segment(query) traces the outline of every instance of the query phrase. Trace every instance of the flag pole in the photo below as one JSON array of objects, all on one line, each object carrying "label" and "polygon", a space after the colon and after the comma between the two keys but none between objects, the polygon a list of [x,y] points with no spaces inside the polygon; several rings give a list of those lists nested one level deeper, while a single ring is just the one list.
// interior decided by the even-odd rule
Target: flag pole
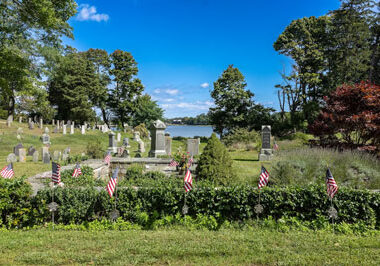
[{"label": "flag pole", "polygon": [[[334,235],[335,234],[335,230],[334,219],[335,218],[333,214],[332,216],[332,220],[333,230]],[[333,199],[331,196],[330,199],[331,208],[333,208]]]},{"label": "flag pole", "polygon": [[[54,195],[55,185],[53,181],[52,194],[52,203],[54,203]],[[52,217],[53,229],[54,231],[54,223],[55,225],[54,217],[55,219],[54,215],[54,211],[52,211]]]},{"label": "flag pole", "polygon": [[117,207],[117,192],[118,188],[117,190],[119,180],[118,182],[118,174],[116,177],[115,193],[115,211]]}]

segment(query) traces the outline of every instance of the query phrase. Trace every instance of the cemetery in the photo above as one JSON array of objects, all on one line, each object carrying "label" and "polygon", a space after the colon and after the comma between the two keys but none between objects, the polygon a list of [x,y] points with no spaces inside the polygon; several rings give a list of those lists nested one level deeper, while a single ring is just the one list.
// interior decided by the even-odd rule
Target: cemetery
[{"label": "cemetery", "polygon": [[324,3],[303,1],[157,1],[84,2],[73,0],[5,0],[0,7],[0,265],[115,265],[147,264],[202,265],[378,265],[380,260],[380,40],[379,36],[380,4],[371,0],[335,0]]}]

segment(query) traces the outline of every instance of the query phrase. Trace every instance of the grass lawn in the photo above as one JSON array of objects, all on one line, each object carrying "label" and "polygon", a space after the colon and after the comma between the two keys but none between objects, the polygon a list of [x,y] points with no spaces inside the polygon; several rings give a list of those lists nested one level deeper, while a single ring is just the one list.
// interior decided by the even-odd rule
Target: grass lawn
[{"label": "grass lawn", "polygon": [[305,265],[377,265],[380,260],[380,238],[376,236],[333,235],[327,232],[303,232],[293,231],[286,233],[258,229],[248,230],[239,230],[233,229],[217,231],[189,231],[182,229],[173,230],[141,231],[102,231],[98,232],[76,231],[54,231],[39,229],[40,230],[0,232],[0,264],[26,264],[30,265],[59,264],[159,264],[173,264],[177,265],[202,264],[231,265],[235,264],[266,265],[292,264]]}]

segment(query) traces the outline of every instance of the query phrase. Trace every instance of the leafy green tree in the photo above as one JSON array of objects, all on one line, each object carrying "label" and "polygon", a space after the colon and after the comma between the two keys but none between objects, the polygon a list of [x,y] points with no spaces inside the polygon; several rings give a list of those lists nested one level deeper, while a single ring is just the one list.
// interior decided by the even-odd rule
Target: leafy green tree
[{"label": "leafy green tree", "polygon": [[87,121],[93,121],[95,118],[95,114],[91,100],[89,95],[93,92],[93,88],[99,86],[95,69],[93,64],[81,53],[70,53],[63,58],[48,82],[49,100],[57,109],[57,118],[59,119],[76,121],[80,123]]},{"label": "leafy green tree", "polygon": [[162,120],[163,118],[163,109],[162,109],[158,106],[157,102],[152,100],[150,95],[146,94],[142,95],[137,98],[138,107],[137,105],[137,110],[134,115],[132,121],[132,126],[136,126],[141,124],[145,124],[149,129],[150,124],[154,121],[158,119]]},{"label": "leafy green tree", "polygon": [[204,179],[211,180],[215,182],[221,182],[223,183],[234,177],[232,169],[232,164],[233,162],[226,148],[221,141],[217,138],[215,134],[213,133],[209,140],[200,157],[198,163],[196,170],[197,179]]},{"label": "leafy green tree", "polygon": [[248,122],[246,114],[253,105],[252,98],[254,94],[245,88],[247,85],[243,75],[238,68],[234,68],[231,64],[222,74],[216,82],[214,82],[214,88],[211,92],[211,97],[214,99],[215,107],[210,108],[208,115],[215,131],[221,136],[225,135],[229,131],[236,127],[246,127]]},{"label": "leafy green tree", "polygon": [[109,73],[112,75],[115,86],[110,90],[109,107],[119,124],[124,128],[124,123],[130,123],[131,118],[135,115],[138,109],[138,103],[137,98],[141,95],[144,88],[140,80],[135,77],[138,72],[137,63],[129,52],[117,50],[110,55],[112,66]]},{"label": "leafy green tree", "polygon": [[59,48],[62,36],[72,37],[71,28],[67,22],[69,18],[75,14],[76,10],[76,4],[74,0],[51,1],[52,0],[30,0],[26,1],[10,0],[3,0],[0,4],[0,90],[2,97],[6,102],[4,104],[9,116],[14,115],[15,105],[15,98],[21,94],[27,94],[32,95],[34,90],[33,86],[41,80],[41,75],[44,73],[50,51]]}]

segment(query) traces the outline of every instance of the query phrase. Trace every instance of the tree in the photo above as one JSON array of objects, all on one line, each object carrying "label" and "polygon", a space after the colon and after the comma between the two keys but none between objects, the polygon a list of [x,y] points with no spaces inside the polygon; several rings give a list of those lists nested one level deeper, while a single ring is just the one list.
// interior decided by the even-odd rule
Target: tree
[{"label": "tree", "polygon": [[[380,150],[380,86],[364,82],[353,85],[345,84],[339,87],[327,97],[325,97],[326,106],[322,109],[321,113],[309,129],[313,134],[320,137],[323,145],[328,140],[332,146],[347,146],[351,148],[359,147],[371,151],[376,150]],[[336,134],[341,134],[340,140]]]},{"label": "tree", "polygon": [[5,105],[9,116],[13,116],[15,108],[15,99],[20,93],[32,95],[33,87],[41,78],[41,74],[44,74],[44,69],[49,51],[60,48],[60,40],[62,36],[72,37],[72,30],[67,21],[76,11],[76,4],[74,0],[53,1],[49,0],[30,0],[26,1],[10,0],[2,0],[0,5],[0,91],[2,98],[6,101]]},{"label": "tree", "polygon": [[164,111],[158,106],[157,102],[152,100],[150,95],[146,94],[142,95],[137,98],[138,107],[137,105],[137,110],[134,115],[132,121],[132,126],[134,127],[141,124],[144,124],[149,128],[152,122],[158,119],[161,120],[163,119],[163,113]]},{"label": "tree", "polygon": [[57,107],[57,118],[59,119],[76,121],[80,123],[87,121],[93,121],[95,118],[94,106],[91,101],[89,95],[93,93],[93,88],[99,86],[95,69],[93,64],[81,53],[70,53],[61,59],[61,61],[53,75],[48,82],[49,99],[51,103]]},{"label": "tree", "polygon": [[196,170],[197,179],[204,179],[211,180],[215,182],[224,182],[234,177],[232,169],[232,164],[233,162],[226,148],[216,136],[214,132],[209,140],[200,157]]},{"label": "tree", "polygon": [[109,101],[109,97],[108,86],[111,82],[111,78],[109,73],[111,65],[110,60],[108,53],[104,50],[100,49],[90,49],[84,53],[86,57],[89,61],[93,63],[96,72],[97,78],[100,81],[95,84],[98,85],[92,88],[92,93],[90,94],[90,98],[93,104],[101,110],[103,120],[109,127],[109,120],[110,114],[107,108],[107,104]]},{"label": "tree", "polygon": [[119,50],[115,50],[111,55],[112,68],[110,69],[110,73],[113,77],[113,81],[116,85],[110,90],[109,106],[113,113],[119,124],[124,128],[124,123],[130,123],[131,118],[135,115],[138,107],[137,99],[141,94],[144,88],[140,80],[135,77],[138,72],[137,63],[131,54],[127,52]]},{"label": "tree", "polygon": [[215,131],[222,137],[235,127],[247,127],[248,122],[247,117],[248,110],[253,106],[253,102],[251,99],[254,94],[246,89],[247,84],[246,83],[244,77],[238,68],[234,68],[231,64],[222,74],[216,82],[214,82],[214,88],[211,92],[211,97],[214,99],[215,107],[210,108],[208,115]]}]

